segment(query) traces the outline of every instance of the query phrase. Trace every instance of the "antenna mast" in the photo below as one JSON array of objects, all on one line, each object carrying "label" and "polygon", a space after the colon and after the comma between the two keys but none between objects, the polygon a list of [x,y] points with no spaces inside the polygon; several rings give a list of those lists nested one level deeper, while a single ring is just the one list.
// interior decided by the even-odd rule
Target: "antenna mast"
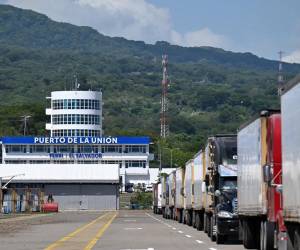
[{"label": "antenna mast", "polygon": [[162,87],[161,106],[161,115],[160,120],[161,128],[160,135],[162,138],[166,138],[169,134],[168,115],[168,105],[167,92],[169,84],[168,71],[167,73],[168,60],[168,56],[166,55],[162,55],[162,66],[163,72]]},{"label": "antenna mast", "polygon": [[281,96],[283,88],[284,81],[283,78],[283,66],[282,57],[284,53],[283,51],[280,51],[278,52],[279,56],[279,60],[278,77],[278,95]]}]

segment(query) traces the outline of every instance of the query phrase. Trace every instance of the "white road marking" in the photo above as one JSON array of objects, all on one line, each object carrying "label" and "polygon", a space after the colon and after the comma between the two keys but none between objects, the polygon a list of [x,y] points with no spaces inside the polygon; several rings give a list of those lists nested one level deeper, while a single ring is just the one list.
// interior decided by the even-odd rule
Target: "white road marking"
[{"label": "white road marking", "polygon": [[203,241],[197,240],[196,241],[197,243],[202,244],[203,244]]},{"label": "white road marking", "polygon": [[176,228],[174,227],[171,229],[176,230]]},{"label": "white road marking", "polygon": [[208,248],[211,250],[218,250],[215,248]]},{"label": "white road marking", "polygon": [[183,232],[184,231],[179,231],[177,232],[182,234]]},{"label": "white road marking", "polygon": [[154,250],[154,248],[148,248],[146,249],[120,249],[123,250]]},{"label": "white road marking", "polygon": [[185,235],[186,237],[191,238],[193,236],[189,235]]},{"label": "white road marking", "polygon": [[124,228],[124,230],[142,230],[144,228]]}]

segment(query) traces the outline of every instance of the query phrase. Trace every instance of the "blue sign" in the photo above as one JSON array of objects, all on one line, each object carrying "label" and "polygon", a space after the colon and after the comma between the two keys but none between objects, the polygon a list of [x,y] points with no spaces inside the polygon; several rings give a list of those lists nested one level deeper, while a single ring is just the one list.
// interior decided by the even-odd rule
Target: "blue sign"
[{"label": "blue sign", "polygon": [[100,153],[50,153],[49,156],[52,159],[66,159],[64,158],[71,159],[100,159],[102,158],[102,154]]},{"label": "blue sign", "polygon": [[149,144],[150,142],[150,138],[148,137],[92,137],[26,137],[19,136],[15,137],[2,137],[1,139],[3,144],[97,144],[133,144]]}]

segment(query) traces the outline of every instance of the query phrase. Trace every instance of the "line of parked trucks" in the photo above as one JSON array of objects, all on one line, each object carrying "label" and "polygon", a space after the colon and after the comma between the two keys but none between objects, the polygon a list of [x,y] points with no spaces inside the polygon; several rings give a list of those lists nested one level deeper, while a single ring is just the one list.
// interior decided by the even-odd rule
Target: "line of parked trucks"
[{"label": "line of parked trucks", "polygon": [[239,128],[236,135],[217,135],[208,138],[205,148],[198,153],[182,167],[178,168],[169,175],[161,175],[158,183],[153,185],[154,204],[153,202],[154,213],[161,213],[164,218],[173,219],[204,231],[214,241],[220,244],[231,238],[240,239],[246,249],[272,250],[277,249],[300,250],[300,75],[287,84],[281,97],[281,110],[264,110],[256,117]]}]

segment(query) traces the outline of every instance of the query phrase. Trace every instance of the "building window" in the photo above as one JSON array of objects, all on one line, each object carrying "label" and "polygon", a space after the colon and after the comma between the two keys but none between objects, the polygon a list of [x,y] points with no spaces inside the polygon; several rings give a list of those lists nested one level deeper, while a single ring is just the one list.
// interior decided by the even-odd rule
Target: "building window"
[{"label": "building window", "polygon": [[125,168],[133,167],[138,168],[146,168],[146,161],[125,161]]},{"label": "building window", "polygon": [[30,153],[50,153],[50,146],[46,145],[30,145]]},{"label": "building window", "polygon": [[6,153],[26,153],[26,145],[6,145],[5,147]]},{"label": "building window", "polygon": [[95,160],[78,160],[77,163],[80,164],[99,164],[99,161]]},{"label": "building window", "polygon": [[77,152],[80,153],[98,153],[99,151],[99,150],[98,146],[86,145],[79,145],[77,149]]},{"label": "building window", "polygon": [[125,148],[124,153],[146,153],[146,146],[144,145],[126,145]]},{"label": "building window", "polygon": [[74,145],[54,145],[53,150],[54,153],[74,153],[75,150]]},{"label": "building window", "polygon": [[52,107],[54,110],[61,109],[83,109],[100,110],[100,102],[99,100],[83,99],[64,99],[62,100],[53,100],[52,103]]},{"label": "building window", "polygon": [[86,114],[88,115],[82,114],[66,114],[62,115],[53,115],[52,118],[52,123],[55,124],[83,124],[96,125],[100,125],[100,116],[98,115],[94,115]]},{"label": "building window", "polygon": [[32,164],[50,164],[50,160],[30,160],[29,163]]},{"label": "building window", "polygon": [[103,160],[102,159],[101,164],[118,164],[120,169],[121,167],[122,169],[122,161],[119,161],[115,160],[117,161],[109,160]]},{"label": "building window", "polygon": [[75,164],[75,161],[73,160],[54,160],[53,163],[56,164]]},{"label": "building window", "polygon": [[122,146],[120,145],[103,145],[101,148],[101,152],[104,153],[122,153]]},{"label": "building window", "polygon": [[56,137],[71,136],[75,136],[73,137],[80,136],[90,136],[97,137],[101,135],[100,130],[77,130],[74,129],[70,130],[53,130],[52,133],[52,137]]},{"label": "building window", "polygon": [[26,164],[26,160],[5,160],[5,163],[8,164]]}]

